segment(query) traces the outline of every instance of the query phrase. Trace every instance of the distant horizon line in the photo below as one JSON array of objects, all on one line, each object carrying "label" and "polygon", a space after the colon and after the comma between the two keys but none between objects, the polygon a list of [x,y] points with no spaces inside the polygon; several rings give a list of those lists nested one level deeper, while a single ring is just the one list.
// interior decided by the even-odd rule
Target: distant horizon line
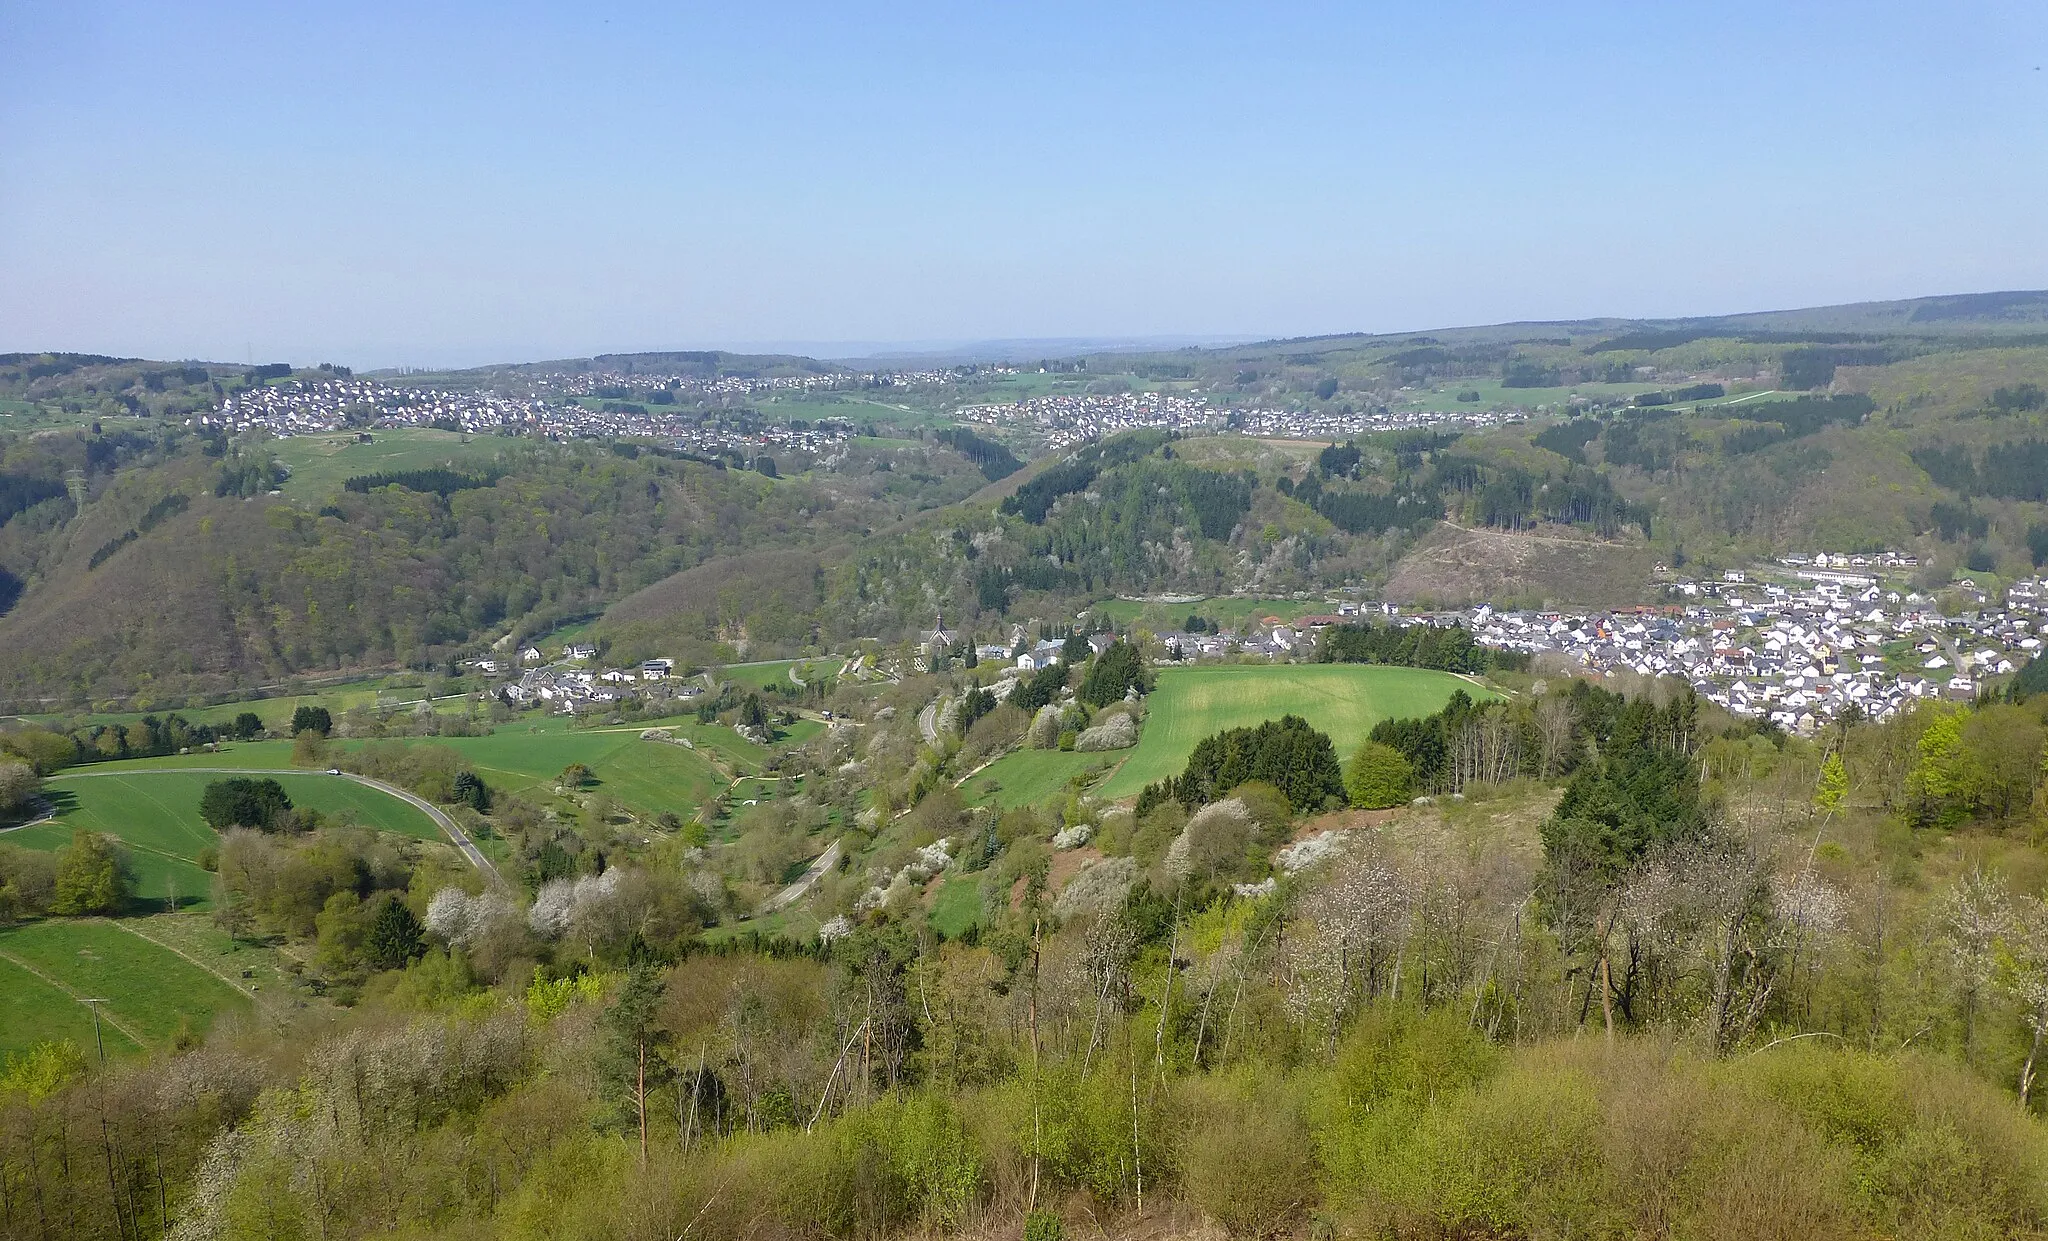
[{"label": "distant horizon line", "polygon": [[[484,361],[341,363],[353,373],[437,373],[663,353],[716,353],[797,357],[838,364],[941,362],[1017,362],[1115,352],[1273,344],[1353,337],[1396,337],[1431,333],[1579,324],[1691,325],[1705,322],[1934,302],[1962,298],[2048,298],[2048,289],[1993,289],[1687,315],[1598,315],[1508,318],[1485,322],[1378,330],[1355,329],[1306,333],[1147,333],[996,337],[814,340],[794,339],[607,349],[583,354],[509,348]],[[272,364],[279,358],[257,359],[253,348],[244,362],[193,355],[180,358],[79,349],[19,349],[0,352],[25,355],[63,353],[141,361],[182,362],[227,366]],[[310,369],[351,353],[389,355],[383,348],[330,350],[293,369]],[[455,348],[447,352],[483,358],[484,351]]]}]

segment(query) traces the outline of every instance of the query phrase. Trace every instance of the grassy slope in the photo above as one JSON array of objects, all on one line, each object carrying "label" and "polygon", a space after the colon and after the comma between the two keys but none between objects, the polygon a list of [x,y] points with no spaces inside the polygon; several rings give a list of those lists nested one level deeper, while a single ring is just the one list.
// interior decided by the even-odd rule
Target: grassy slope
[{"label": "grassy slope", "polygon": [[1005,810],[1023,806],[1037,805],[1061,795],[1069,780],[1082,773],[1101,770],[1116,763],[1131,752],[1084,753],[1026,749],[1016,751],[1000,759],[969,780],[962,790],[968,801],[977,804],[992,803]]},{"label": "grassy slope", "polygon": [[615,730],[529,733],[504,730],[487,737],[435,739],[467,756],[488,784],[504,793],[530,789],[551,790],[564,767],[580,762],[593,771],[599,783],[594,787],[626,806],[651,815],[666,810],[687,816],[727,783],[707,759],[679,745],[639,740],[640,725]]},{"label": "grassy slope", "polygon": [[[175,1032],[184,1017],[195,1031],[203,1031],[220,1012],[249,1010],[249,999],[213,975],[164,948],[106,921],[59,920],[36,923],[0,932],[0,951],[15,957],[81,995],[107,999],[112,1018],[144,1039],[158,1044]],[[91,1047],[91,1015],[74,999],[38,980],[23,996],[11,985],[22,971],[1,960],[6,997],[0,1000],[0,1050],[16,1050],[44,1038],[67,1038]],[[128,1041],[110,1026],[104,1028],[109,1050],[126,1048]]]},{"label": "grassy slope", "polygon": [[929,914],[931,925],[947,938],[958,938],[981,919],[981,897],[979,877],[974,875],[951,875],[946,878],[937,893]]},{"label": "grassy slope", "polygon": [[[75,826],[114,835],[126,842],[138,878],[137,897],[161,902],[175,895],[183,905],[205,900],[212,877],[196,864],[199,851],[218,842],[217,834],[199,817],[198,805],[207,782],[224,777],[212,774],[126,768],[121,774],[60,775],[49,782],[49,795],[60,812],[56,820],[7,834],[7,841],[30,848],[55,850],[67,842]],[[371,827],[427,840],[441,840],[439,830],[417,809],[391,796],[353,782],[323,775],[276,776],[295,805],[309,807]]]},{"label": "grassy slope", "polygon": [[501,438],[426,429],[375,429],[372,444],[357,444],[354,432],[291,437],[274,445],[275,456],[293,471],[283,490],[288,494],[314,499],[339,491],[347,478],[360,475],[442,467],[460,469],[489,463],[512,442]]},{"label": "grassy slope", "polygon": [[1253,725],[1288,714],[1298,714],[1331,737],[1340,757],[1346,757],[1381,719],[1432,714],[1459,688],[1476,695],[1485,692],[1451,674],[1411,668],[1332,664],[1328,665],[1228,665],[1161,669],[1138,747],[1101,789],[1102,796],[1118,798],[1136,795],[1149,783],[1179,774],[1195,744],[1225,728]]},{"label": "grassy slope", "polygon": [[[600,783],[596,787],[624,806],[651,815],[667,809],[686,816],[727,782],[709,760],[683,747],[639,740],[641,729],[657,725],[689,739],[737,770],[757,769],[769,751],[742,739],[729,728],[699,725],[693,717],[592,730],[568,730],[561,716],[508,725],[487,736],[398,739],[401,743],[443,745],[462,753],[496,791],[551,790],[564,767],[579,762],[592,769]],[[173,769],[182,767],[289,768],[292,746],[285,742],[252,742],[226,746],[218,753],[171,756],[122,762],[116,769]]]}]

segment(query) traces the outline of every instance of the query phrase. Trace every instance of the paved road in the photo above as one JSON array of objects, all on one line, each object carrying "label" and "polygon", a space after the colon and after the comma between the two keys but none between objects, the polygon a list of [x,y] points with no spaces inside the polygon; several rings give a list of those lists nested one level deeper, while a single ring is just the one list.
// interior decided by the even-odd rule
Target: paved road
[{"label": "paved road", "polygon": [[21,830],[47,822],[56,816],[56,808],[47,798],[37,797],[37,801],[42,807],[35,817],[23,822],[0,828],[0,834]]},{"label": "paved road", "polygon": [[502,886],[506,882],[468,836],[446,813],[430,802],[405,789],[355,773],[342,772],[337,776],[327,770],[194,767],[163,767],[114,771],[67,771],[54,778],[64,779],[147,774],[154,772],[188,772],[250,776],[330,776],[351,781],[393,796],[419,809],[435,823],[471,864]]},{"label": "paved road", "polygon": [[927,745],[936,746],[938,741],[937,718],[938,701],[934,700],[923,708],[917,718],[917,725]]},{"label": "paved road", "polygon": [[825,852],[818,857],[796,881],[773,896],[759,910],[757,916],[773,913],[786,907],[802,897],[838,860],[841,853],[841,842],[835,839]]}]

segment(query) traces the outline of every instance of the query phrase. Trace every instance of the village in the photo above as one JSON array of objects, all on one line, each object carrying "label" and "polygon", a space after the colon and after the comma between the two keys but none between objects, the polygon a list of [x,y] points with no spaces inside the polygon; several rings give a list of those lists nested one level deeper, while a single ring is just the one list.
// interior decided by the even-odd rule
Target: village
[{"label": "village", "polygon": [[1441,411],[1371,405],[1359,410],[1347,405],[1288,408],[1237,407],[1214,404],[1199,389],[1186,392],[1071,393],[1040,396],[1009,403],[966,406],[957,413],[959,418],[986,426],[1031,434],[1056,451],[1125,431],[1149,429],[1189,434],[1209,434],[1229,431],[1262,438],[1339,440],[1364,433],[1447,426],[1475,429],[1521,420],[1526,411],[1508,408]]},{"label": "village", "polygon": [[[2009,674],[2040,652],[2048,622],[2048,578],[2014,582],[1996,602],[1966,578],[1943,598],[1886,584],[1870,574],[1802,567],[1791,573],[1730,571],[1717,582],[1673,582],[1670,604],[1601,611],[1466,609],[1411,613],[1394,604],[1351,599],[1327,601],[1327,610],[1286,619],[1269,615],[1221,632],[1136,632],[1151,659],[1163,662],[1235,660],[1315,661],[1321,632],[1348,623],[1463,625],[1483,647],[1532,655],[1535,670],[1679,679],[1738,717],[1764,719],[1790,732],[1810,735],[1845,713],[1878,721],[1922,699],[1973,700],[1991,678]],[[605,666],[595,644],[566,643],[551,656],[529,644],[512,657],[472,660],[474,669],[502,683],[499,693],[509,704],[573,713],[607,709],[628,699],[684,706],[716,686],[709,678],[679,676],[673,659],[651,659],[631,667]],[[948,628],[942,618],[910,644],[866,640],[840,664],[839,676],[892,679],[964,662],[971,644],[973,662],[1023,676],[1063,658],[1064,644],[1040,624],[1009,623],[1005,632],[980,641]],[[1910,567],[1912,556],[1886,555],[1787,557],[1784,564]],[[1086,639],[1097,653],[1116,637],[1105,624]]]},{"label": "village", "polygon": [[280,438],[356,429],[432,428],[478,435],[522,435],[554,440],[624,438],[668,439],[678,450],[714,457],[737,454],[743,465],[770,451],[822,454],[845,442],[853,428],[833,420],[777,422],[739,411],[641,406],[608,399],[595,406],[536,397],[515,397],[486,392],[394,387],[369,380],[345,379],[312,382],[293,381],[231,393],[215,411],[192,418],[189,425],[233,434],[258,428]]}]

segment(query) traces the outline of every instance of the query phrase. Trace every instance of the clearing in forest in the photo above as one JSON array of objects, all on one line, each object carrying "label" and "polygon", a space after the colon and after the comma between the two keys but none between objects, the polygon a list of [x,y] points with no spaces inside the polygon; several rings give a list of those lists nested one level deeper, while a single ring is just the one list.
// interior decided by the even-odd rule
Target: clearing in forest
[{"label": "clearing in forest", "polygon": [[1251,726],[1292,713],[1330,736],[1342,761],[1382,719],[1426,716],[1439,710],[1460,688],[1477,698],[1490,692],[1453,674],[1423,669],[1363,664],[1304,664],[1300,665],[1214,665],[1160,668],[1154,693],[1149,698],[1140,743],[1099,791],[1111,799],[1134,796],[1155,781],[1179,775],[1196,743],[1224,729]]}]

